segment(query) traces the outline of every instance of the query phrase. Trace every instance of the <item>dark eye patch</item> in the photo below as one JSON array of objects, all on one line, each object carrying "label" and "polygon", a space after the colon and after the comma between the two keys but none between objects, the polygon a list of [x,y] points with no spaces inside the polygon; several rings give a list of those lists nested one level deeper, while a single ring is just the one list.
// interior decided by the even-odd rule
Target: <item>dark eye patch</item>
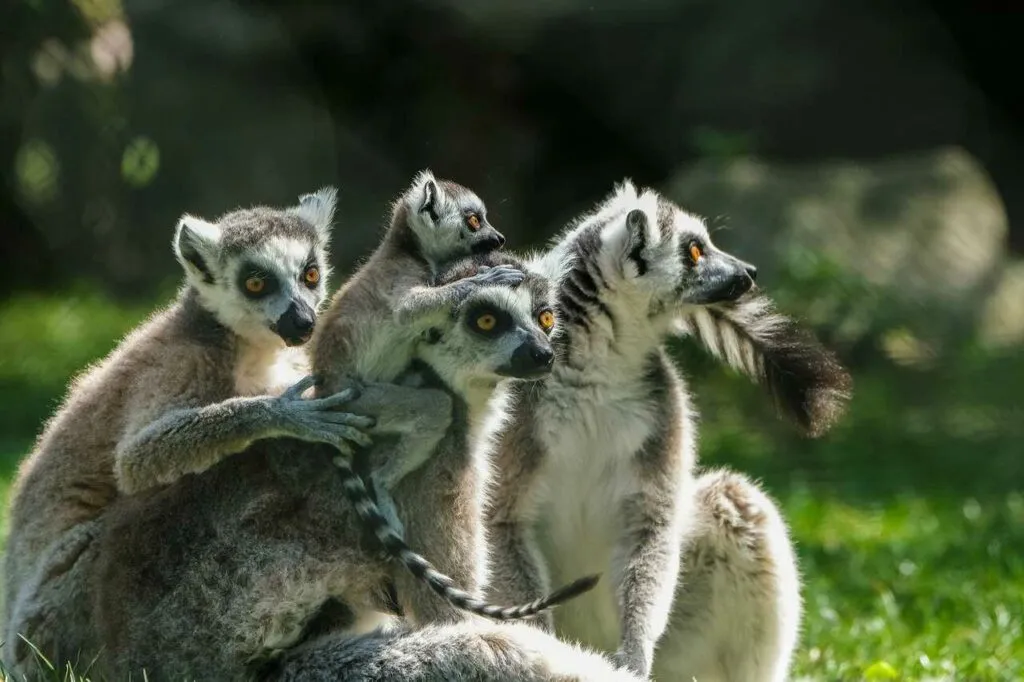
[{"label": "dark eye patch", "polygon": [[690,255],[690,249],[692,245],[696,245],[702,254],[706,252],[706,247],[704,242],[700,238],[688,236],[680,239],[678,247],[679,258],[689,267],[693,267],[696,265]]},{"label": "dark eye patch", "polygon": [[[472,332],[485,338],[495,338],[512,329],[514,325],[513,317],[506,311],[500,310],[489,303],[481,302],[467,307],[465,314],[465,323]],[[489,329],[482,329],[477,322],[486,316],[494,318],[494,325]]]},{"label": "dark eye patch", "polygon": [[[242,294],[251,299],[257,299],[265,297],[277,291],[280,285],[276,276],[263,268],[251,263],[247,263],[239,269],[236,283]],[[264,283],[263,288],[257,293],[252,292],[247,288],[246,283],[250,278],[261,278]]]}]

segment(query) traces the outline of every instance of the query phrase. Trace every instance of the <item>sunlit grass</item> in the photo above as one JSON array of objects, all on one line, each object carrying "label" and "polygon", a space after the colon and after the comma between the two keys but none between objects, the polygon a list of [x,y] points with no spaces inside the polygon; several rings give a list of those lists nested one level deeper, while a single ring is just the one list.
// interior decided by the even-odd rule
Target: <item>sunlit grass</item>
[{"label": "sunlit grass", "polygon": [[798,546],[805,587],[806,629],[794,673],[819,680],[863,679],[891,671],[894,679],[1007,680],[1024,679],[1024,498],[1015,493],[984,502],[971,498],[939,500],[908,496],[860,507],[801,492],[790,493],[782,502]]}]

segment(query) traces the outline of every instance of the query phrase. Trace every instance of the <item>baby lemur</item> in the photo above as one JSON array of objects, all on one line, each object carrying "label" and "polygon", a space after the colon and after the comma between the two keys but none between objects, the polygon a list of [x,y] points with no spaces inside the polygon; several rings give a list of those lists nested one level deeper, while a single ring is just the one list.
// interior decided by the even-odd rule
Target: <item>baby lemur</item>
[{"label": "baby lemur", "polygon": [[[351,381],[365,382],[358,407],[376,414],[375,433],[400,435],[393,446],[377,448],[370,476],[376,496],[391,507],[389,492],[411,472],[417,470],[432,455],[451,426],[451,401],[445,391],[425,389],[414,391],[379,384],[399,380],[415,356],[417,345],[437,332],[477,287],[491,285],[517,288],[526,277],[514,258],[478,269],[462,278],[454,269],[443,282],[436,283],[438,271],[471,254],[489,254],[503,247],[505,239],[488,221],[484,204],[471,190],[448,180],[437,180],[430,171],[422,171],[393,206],[390,223],[380,246],[334,297],[312,342],[313,368],[321,382],[318,391],[335,392],[351,385]],[[422,557],[411,550],[394,526],[380,511],[349,457],[341,456],[335,460],[345,479],[345,489],[359,516],[387,552],[439,596],[464,610],[502,620],[528,617],[591,588],[596,578],[590,576],[526,605],[507,607],[490,605],[457,588],[451,578],[438,572]],[[412,617],[425,617],[421,589],[414,589],[410,598]],[[420,508],[417,515],[431,517],[440,510]],[[549,311],[543,321],[554,327],[554,315]],[[455,579],[473,579],[473,574],[462,572]]]},{"label": "baby lemur", "polygon": [[[669,620],[680,569],[680,547],[693,522],[695,438],[693,410],[684,384],[662,345],[686,323],[699,331],[699,339],[741,369],[768,385],[812,431],[822,429],[838,412],[845,395],[846,375],[830,355],[813,341],[801,338],[752,293],[756,269],[713,245],[702,222],[651,190],[639,191],[627,181],[591,213],[577,220],[536,264],[551,274],[568,266],[568,274],[560,278],[559,313],[565,332],[558,341],[561,357],[550,379],[532,390],[516,392],[509,404],[509,418],[496,438],[495,469],[497,478],[488,512],[488,534],[492,550],[491,598],[515,600],[543,590],[549,579],[610,568],[614,579],[541,623],[550,629],[557,620],[560,634],[616,653],[617,659],[644,677],[650,673],[655,647]],[[738,310],[729,303],[745,295],[755,299]]]},{"label": "baby lemur", "polygon": [[[94,646],[105,649],[100,661],[118,680],[145,667],[151,679],[247,679],[284,654],[297,675],[304,667],[310,679],[323,679],[304,665],[305,655],[289,653],[325,635],[343,638],[338,664],[361,657],[369,668],[350,667],[349,674],[360,679],[447,679],[440,672],[480,667],[477,679],[518,679],[512,669],[528,679],[541,679],[540,650],[525,649],[500,633],[509,631],[471,617],[435,596],[378,551],[361,547],[362,530],[334,464],[332,448],[279,439],[254,443],[249,450],[196,477],[190,477],[153,494],[123,499],[106,518],[92,578],[83,590],[93,596],[93,628],[81,637],[97,637]],[[519,284],[479,284],[438,319],[434,333],[415,349],[416,367],[428,387],[447,392],[452,405],[451,424],[426,462],[399,482],[391,492],[409,534],[437,553],[439,566],[470,590],[480,589],[485,579],[481,511],[488,465],[473,444],[492,407],[492,397],[508,380],[537,383],[552,370],[553,283],[537,274],[522,272]],[[397,580],[397,598],[414,627],[434,622],[433,635],[397,635],[375,627],[388,620],[383,586]],[[464,626],[461,639],[441,640],[456,619]],[[345,639],[355,633],[381,639],[376,647],[362,638]],[[475,626],[494,634],[473,636]],[[461,651],[455,642],[482,649]],[[438,642],[427,650],[414,643]],[[366,453],[373,459],[379,442]]]},{"label": "baby lemur", "polygon": [[3,635],[8,663],[20,661],[25,653],[19,634],[47,651],[51,614],[64,576],[88,547],[96,519],[115,497],[172,482],[189,473],[200,472],[257,440],[285,436],[343,447],[346,440],[366,446],[370,440],[361,432],[372,420],[334,410],[357,394],[353,390],[312,401],[300,397],[314,382],[303,378],[309,364],[301,347],[313,334],[329,271],[326,256],[335,203],[334,188],[301,196],[297,205],[286,209],[259,207],[231,211],[212,223],[186,213],[178,222],[173,241],[174,252],[185,272],[185,281],[176,300],[133,331],[103,360],[75,378],[61,407],[46,425],[34,449],[18,472],[11,505],[11,532],[6,552],[5,590],[7,614]]}]

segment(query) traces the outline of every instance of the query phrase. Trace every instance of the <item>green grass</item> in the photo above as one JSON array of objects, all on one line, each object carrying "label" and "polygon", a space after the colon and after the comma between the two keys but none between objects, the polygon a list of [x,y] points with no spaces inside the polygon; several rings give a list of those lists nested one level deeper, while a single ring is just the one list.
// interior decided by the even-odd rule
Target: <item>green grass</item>
[{"label": "green grass", "polygon": [[[730,465],[758,477],[782,506],[796,542],[805,588],[805,627],[794,670],[794,680],[1024,680],[1024,426],[1017,397],[1024,378],[1024,354],[1000,358],[969,351],[926,371],[880,366],[856,373],[856,395],[850,415],[831,435],[818,441],[805,440],[774,418],[758,391],[709,363],[703,356],[682,349],[701,412],[701,456],[706,463]],[[150,312],[151,307],[120,308],[95,295],[83,293],[58,299],[24,298],[0,304],[0,497],[3,501],[14,467],[65,390],[67,378],[112,348],[120,336]],[[71,679],[56,671],[52,679]]]}]

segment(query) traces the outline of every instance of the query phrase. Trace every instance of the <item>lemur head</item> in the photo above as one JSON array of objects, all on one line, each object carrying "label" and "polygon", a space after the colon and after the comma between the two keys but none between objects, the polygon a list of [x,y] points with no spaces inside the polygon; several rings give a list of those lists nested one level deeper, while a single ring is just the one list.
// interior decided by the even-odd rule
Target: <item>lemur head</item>
[{"label": "lemur head", "polygon": [[487,221],[487,209],[481,199],[472,191],[452,181],[435,178],[431,171],[425,170],[415,176],[413,183],[396,204],[394,220],[405,220],[415,237],[420,254],[433,266],[476,253],[484,253],[499,249],[505,244],[505,237]]},{"label": "lemur head", "polygon": [[173,243],[175,254],[185,271],[187,284],[196,290],[202,304],[222,324],[249,341],[271,345],[298,346],[308,341],[314,329],[317,313],[325,295],[329,269],[326,253],[336,200],[336,189],[327,187],[313,193],[302,195],[297,205],[284,209],[257,207],[231,211],[212,223],[185,213],[178,222]]},{"label": "lemur head", "polygon": [[735,300],[755,286],[756,268],[714,245],[701,219],[684,211],[652,190],[639,191],[628,179],[616,187],[613,193],[591,213],[580,219],[542,260],[549,275],[554,277],[553,267],[568,263],[568,274],[562,277],[561,303],[568,319],[582,318],[584,322],[595,315],[627,317],[645,316],[669,319],[689,307]]},{"label": "lemur head", "polygon": [[754,286],[757,271],[755,267],[716,247],[712,242],[703,221],[651,190],[638,191],[631,182],[626,181],[617,188],[612,201],[619,206],[620,213],[609,221],[600,235],[605,246],[604,252],[623,279],[650,293],[654,303],[670,307],[681,305],[703,305],[736,300]]},{"label": "lemur head", "polygon": [[455,391],[476,384],[495,385],[503,379],[539,380],[551,372],[556,357],[551,338],[556,331],[557,322],[555,312],[556,286],[554,281],[524,267],[518,259],[507,254],[494,254],[490,257],[465,259],[439,275],[438,282],[443,283],[474,275],[482,268],[504,263],[523,271],[525,276],[522,282],[514,286],[498,285],[480,286],[452,310],[447,327],[431,329],[418,353]]}]

